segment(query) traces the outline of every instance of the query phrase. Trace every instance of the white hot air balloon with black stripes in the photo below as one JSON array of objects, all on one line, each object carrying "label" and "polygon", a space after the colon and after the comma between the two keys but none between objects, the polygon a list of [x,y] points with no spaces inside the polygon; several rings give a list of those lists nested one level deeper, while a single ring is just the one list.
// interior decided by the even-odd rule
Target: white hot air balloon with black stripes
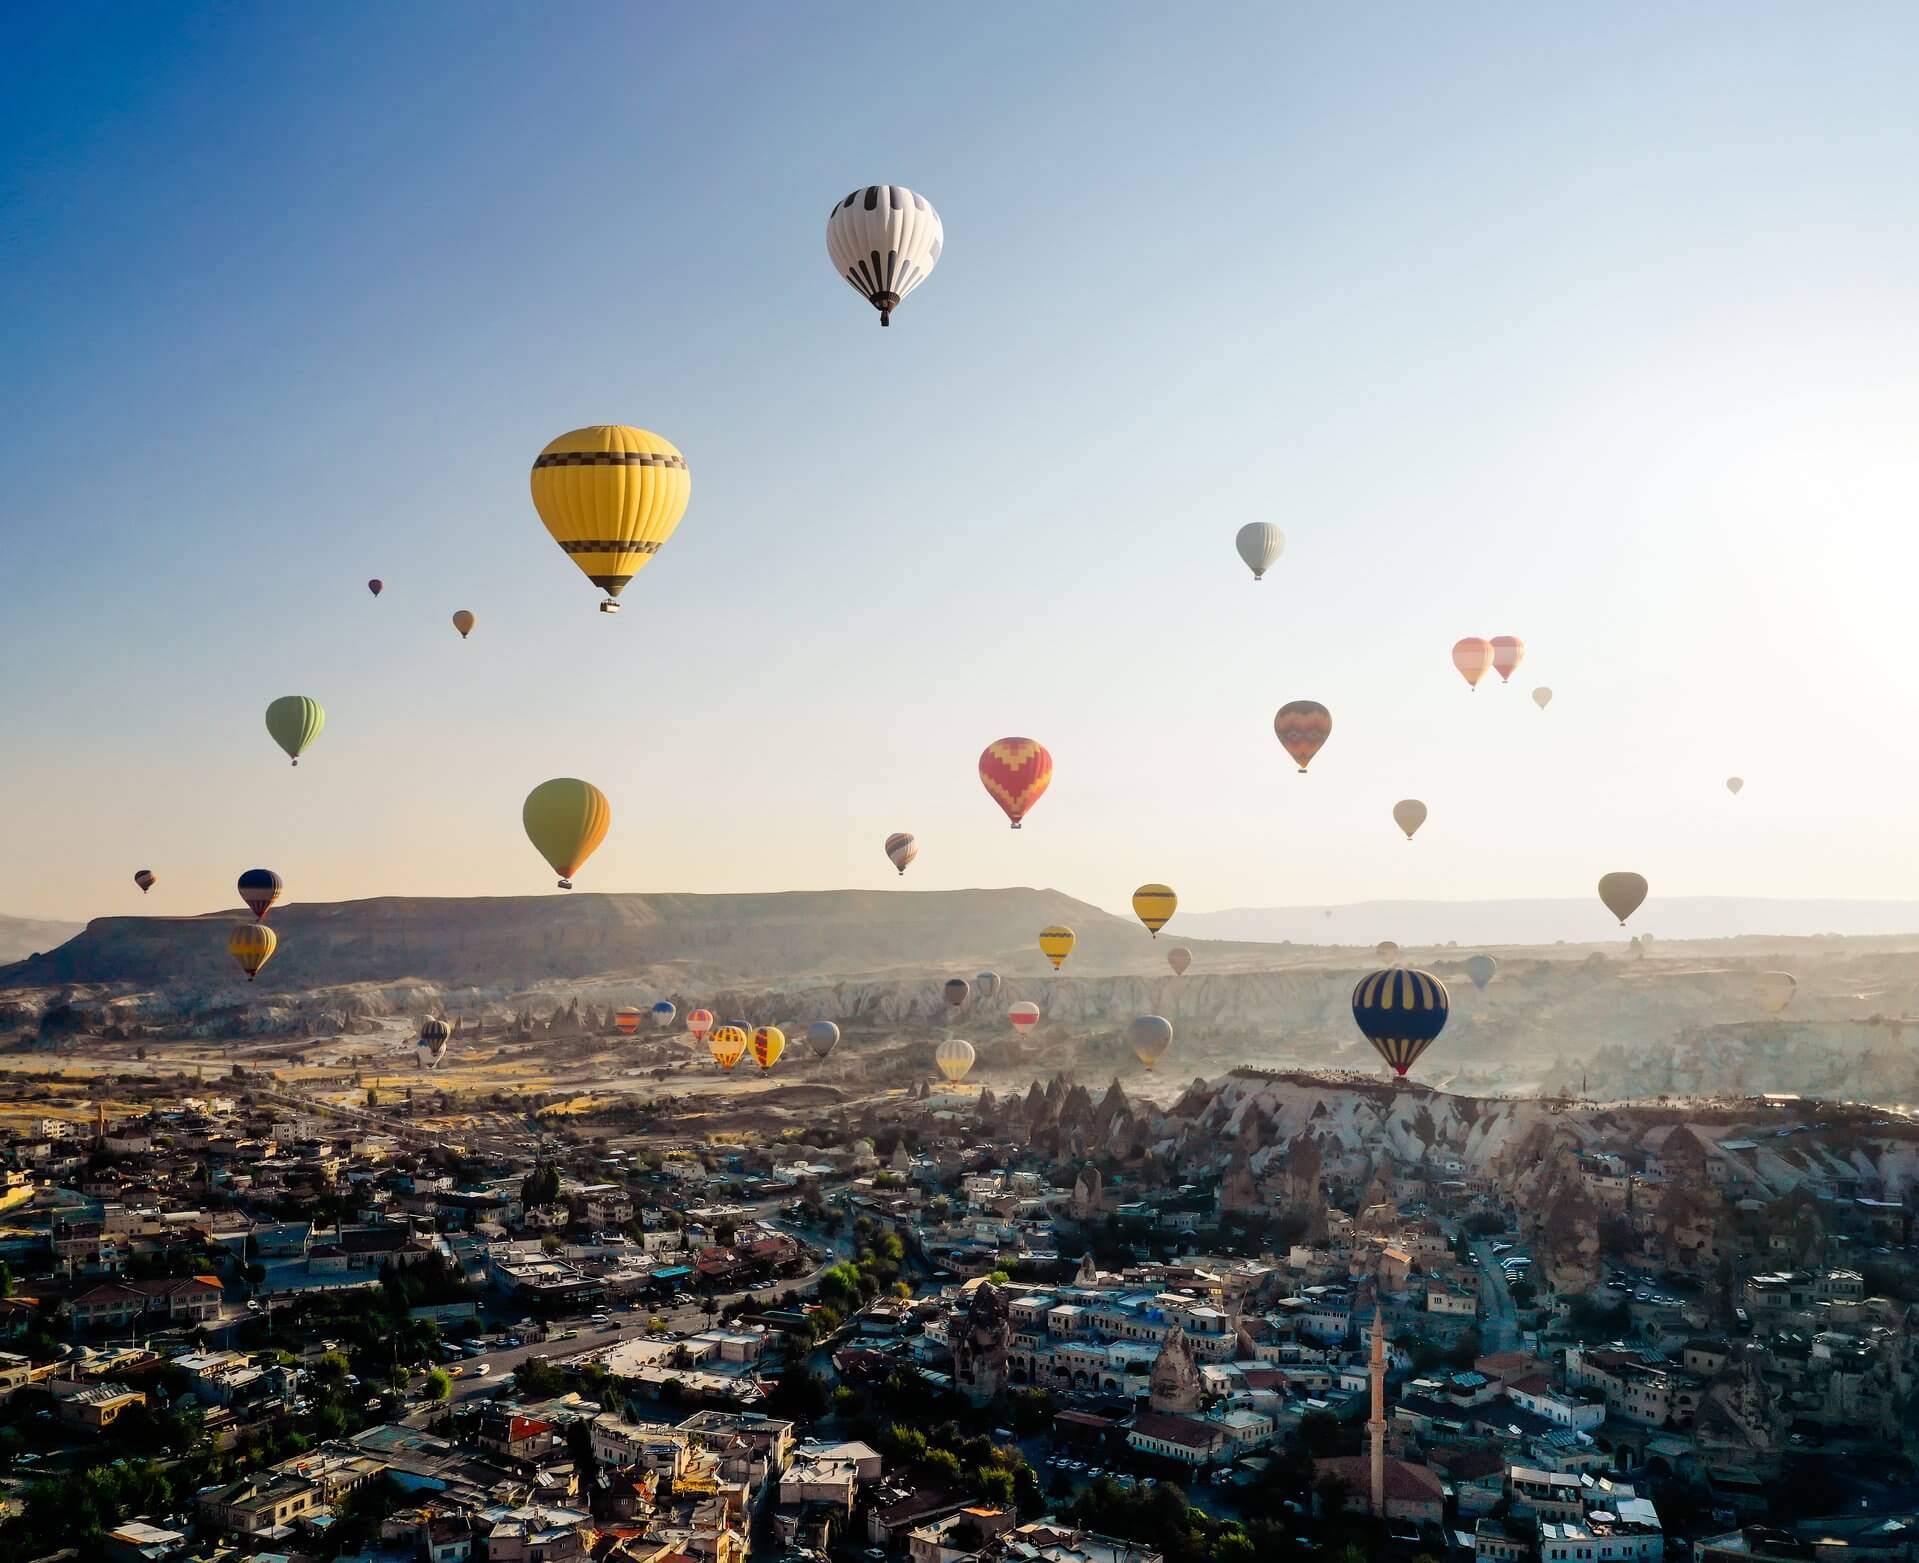
[{"label": "white hot air balloon with black stripes", "polygon": [[837,271],[880,312],[881,326],[890,325],[890,313],[929,275],[943,252],[943,228],[938,213],[925,198],[901,185],[874,185],[855,190],[832,208],[826,230],[827,249]]}]

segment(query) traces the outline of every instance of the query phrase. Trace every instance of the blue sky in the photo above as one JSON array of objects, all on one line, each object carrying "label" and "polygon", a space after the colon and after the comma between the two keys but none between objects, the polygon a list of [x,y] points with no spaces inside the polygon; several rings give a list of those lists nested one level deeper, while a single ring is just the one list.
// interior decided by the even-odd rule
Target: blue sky
[{"label": "blue sky", "polygon": [[[1908,106],[1919,15],[1908,7],[1326,8],[1093,6],[866,8],[419,5],[12,8],[0,16],[1,753],[0,910],[70,917],[228,905],[240,869],[278,867],[293,898],[541,892],[552,880],[519,831],[520,799],[547,775],[588,776],[612,798],[615,830],[579,883],[604,890],[737,890],[893,884],[879,844],[895,828],[922,839],[908,887],[1047,883],[1118,909],[1138,881],[1170,881],[1194,908],[1393,897],[1586,894],[1601,871],[1635,867],[1669,894],[1907,895],[1914,881],[1912,685],[1919,131]],[[657,429],[688,454],[694,494],[683,528],[609,618],[531,512],[526,469],[548,438],[607,420]],[[939,206],[948,242],[939,268],[884,332],[824,258],[829,204],[870,181],[906,182]],[[1050,744],[1058,777],[1024,832],[1009,833],[972,774],[982,744],[1018,732]],[[1465,691],[1447,649],[1472,634],[1519,633],[1532,650],[1513,687]],[[260,711],[288,691],[322,700],[330,725],[297,772],[270,746]],[[1303,780],[1272,739],[1272,711],[1304,696],[1334,709],[1334,738]],[[1287,556],[1256,588],[1230,548],[1246,519],[1285,527]],[[1433,809],[1411,847],[1388,819],[1405,795]]]}]

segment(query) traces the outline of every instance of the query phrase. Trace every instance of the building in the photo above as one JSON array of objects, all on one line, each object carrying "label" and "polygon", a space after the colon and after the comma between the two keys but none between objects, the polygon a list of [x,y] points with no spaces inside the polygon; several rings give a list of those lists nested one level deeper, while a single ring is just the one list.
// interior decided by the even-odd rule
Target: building
[{"label": "building", "polygon": [[1147,1412],[1135,1417],[1127,1435],[1127,1445],[1137,1452],[1196,1467],[1228,1462],[1232,1456],[1232,1434],[1223,1424],[1194,1417]]},{"label": "building", "polygon": [[235,1482],[200,1493],[195,1504],[202,1519],[216,1531],[252,1535],[264,1533],[288,1524],[324,1506],[321,1484],[303,1477],[269,1471],[253,1473]]},{"label": "building", "polygon": [[129,1410],[146,1404],[147,1396],[120,1383],[83,1384],[65,1380],[48,1381],[47,1387],[53,1395],[57,1419],[62,1425],[98,1431],[110,1426]]}]

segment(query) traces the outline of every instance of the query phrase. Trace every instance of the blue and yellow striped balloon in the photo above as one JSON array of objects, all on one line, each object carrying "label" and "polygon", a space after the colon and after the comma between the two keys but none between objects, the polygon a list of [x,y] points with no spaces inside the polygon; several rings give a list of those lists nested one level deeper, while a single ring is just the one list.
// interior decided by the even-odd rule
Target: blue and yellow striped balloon
[{"label": "blue and yellow striped balloon", "polygon": [[1392,967],[1363,976],[1352,993],[1352,1012],[1359,1029],[1397,1074],[1403,1076],[1444,1029],[1449,1016],[1450,999],[1444,983],[1427,971],[1404,967]]}]

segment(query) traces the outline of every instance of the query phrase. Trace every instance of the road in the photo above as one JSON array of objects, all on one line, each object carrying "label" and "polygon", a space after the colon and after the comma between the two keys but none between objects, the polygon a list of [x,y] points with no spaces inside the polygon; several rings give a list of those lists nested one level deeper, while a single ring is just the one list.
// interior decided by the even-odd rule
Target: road
[{"label": "road", "polygon": [[1493,1251],[1490,1239],[1480,1239],[1473,1242],[1472,1251],[1478,1261],[1479,1281],[1482,1318],[1479,1326],[1483,1352],[1490,1354],[1516,1349],[1519,1343],[1518,1323],[1506,1273]]}]

